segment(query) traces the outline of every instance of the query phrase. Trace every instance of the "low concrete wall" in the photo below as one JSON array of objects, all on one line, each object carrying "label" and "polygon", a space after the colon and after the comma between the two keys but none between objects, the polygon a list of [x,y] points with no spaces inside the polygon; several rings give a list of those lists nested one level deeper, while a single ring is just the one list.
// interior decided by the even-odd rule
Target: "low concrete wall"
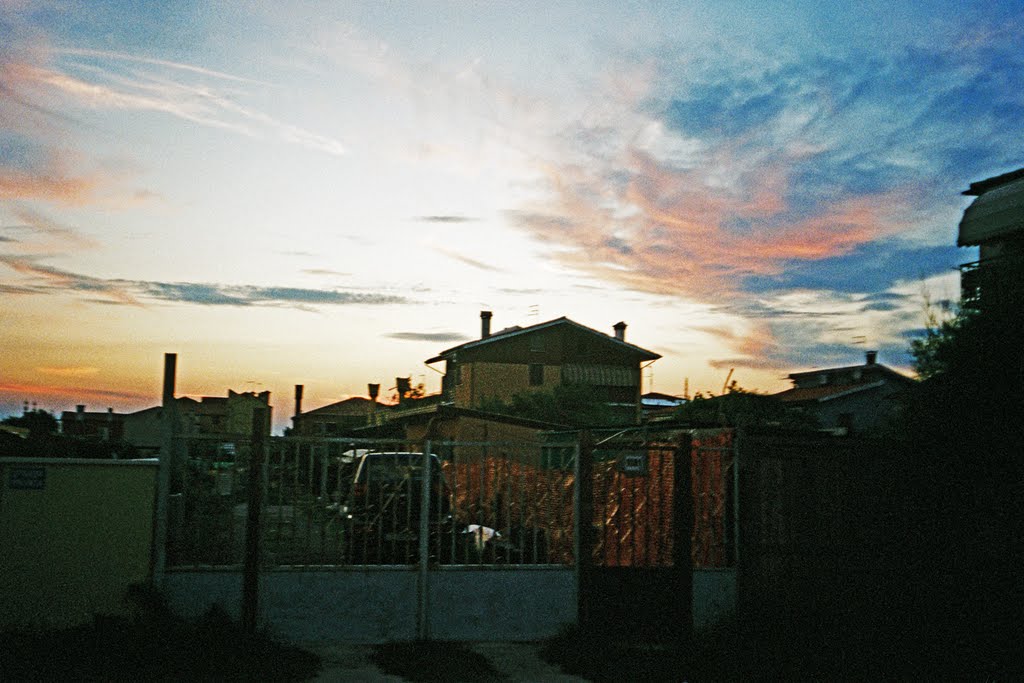
[{"label": "low concrete wall", "polygon": [[[262,624],[279,637],[294,642],[331,641],[357,643],[374,643],[414,640],[417,636],[417,570],[409,568],[382,568],[342,568],[327,570],[273,570],[261,575],[259,602]],[[429,572],[429,637],[441,640],[534,640],[552,636],[576,621],[576,581],[573,569],[528,568],[519,570],[482,568],[446,568]],[[171,570],[165,575],[163,589],[173,610],[186,617],[199,617],[214,604],[219,604],[235,618],[240,612],[242,572],[229,570]]]},{"label": "low concrete wall", "polygon": [[59,627],[87,622],[97,613],[112,614],[124,611],[126,590],[131,584],[149,581],[151,569],[157,461],[125,461],[69,459],[0,458],[0,626]]},{"label": "low concrete wall", "polygon": [[693,630],[698,633],[721,623],[734,616],[736,612],[736,569],[693,569]]},{"label": "low concrete wall", "polygon": [[475,641],[499,640],[506,641],[537,640],[554,636],[577,621],[577,581],[573,568],[526,568],[519,569],[487,568],[454,568],[431,573],[429,601],[429,632],[431,637],[444,640]]}]

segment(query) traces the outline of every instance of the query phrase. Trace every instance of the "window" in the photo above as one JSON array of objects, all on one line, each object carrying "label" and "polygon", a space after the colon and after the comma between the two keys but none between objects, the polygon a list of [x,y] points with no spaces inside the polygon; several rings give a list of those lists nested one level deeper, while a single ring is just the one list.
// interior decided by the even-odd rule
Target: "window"
[{"label": "window", "polygon": [[539,386],[543,385],[544,375],[544,368],[543,364],[530,364],[529,369],[529,382],[530,386]]}]

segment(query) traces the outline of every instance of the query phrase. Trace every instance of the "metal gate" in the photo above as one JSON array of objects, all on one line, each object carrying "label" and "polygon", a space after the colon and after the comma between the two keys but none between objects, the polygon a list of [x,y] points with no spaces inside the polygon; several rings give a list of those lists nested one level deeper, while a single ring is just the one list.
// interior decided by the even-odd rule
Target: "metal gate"
[{"label": "metal gate", "polygon": [[591,504],[582,511],[593,510],[587,524],[592,530],[588,548],[581,549],[584,614],[591,628],[610,630],[617,636],[645,641],[674,640],[686,636],[691,624],[698,628],[713,624],[734,610],[736,583],[735,451],[732,429],[681,429],[657,431],[640,428],[595,437],[591,451],[591,467],[582,469],[581,482],[590,479]]},{"label": "metal gate", "polygon": [[[166,582],[185,605],[207,603],[194,592],[213,594],[231,611],[235,586],[248,557],[256,556],[261,621],[309,636],[338,628],[346,640],[482,637],[481,629],[497,638],[541,638],[576,620],[576,595],[578,443],[571,441],[538,443],[369,440],[334,438],[269,438],[263,443],[207,437],[180,438],[169,506]],[[346,620],[319,604],[325,595],[348,604],[335,606]]]}]

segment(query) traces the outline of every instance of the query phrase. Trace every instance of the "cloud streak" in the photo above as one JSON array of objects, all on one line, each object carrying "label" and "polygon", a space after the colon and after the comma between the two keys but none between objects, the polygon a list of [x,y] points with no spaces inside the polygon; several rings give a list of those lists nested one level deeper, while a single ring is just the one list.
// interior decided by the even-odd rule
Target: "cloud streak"
[{"label": "cloud streak", "polygon": [[456,343],[466,341],[470,338],[459,333],[451,332],[438,332],[434,333],[412,332],[397,332],[386,335],[389,338],[406,341],[423,341],[435,343]]},{"label": "cloud streak", "polygon": [[[239,103],[246,94],[245,87],[262,86],[259,82],[192,65],[104,51],[65,49],[55,53],[67,63],[42,65],[20,61],[0,62],[0,97],[31,106],[41,112],[62,112],[68,109],[101,109],[161,113],[204,126],[221,129],[253,138],[270,138],[336,156],[347,154],[346,146],[338,140],[277,118],[267,113]],[[148,71],[118,69],[118,63],[127,62],[155,67]],[[68,57],[84,58],[87,62],[66,61]],[[202,80],[186,81],[186,74]],[[231,87],[221,87],[220,83],[228,83]]]},{"label": "cloud streak", "polygon": [[169,302],[210,306],[248,307],[252,306],[304,308],[320,306],[357,305],[391,305],[409,303],[408,297],[387,293],[352,290],[318,289],[278,286],[236,285],[210,283],[164,282],[97,278],[43,265],[30,258],[0,254],[0,264],[30,279],[27,284],[3,285],[12,289],[11,293],[26,294],[85,293],[94,297],[98,295],[108,302],[142,306],[154,302]]}]

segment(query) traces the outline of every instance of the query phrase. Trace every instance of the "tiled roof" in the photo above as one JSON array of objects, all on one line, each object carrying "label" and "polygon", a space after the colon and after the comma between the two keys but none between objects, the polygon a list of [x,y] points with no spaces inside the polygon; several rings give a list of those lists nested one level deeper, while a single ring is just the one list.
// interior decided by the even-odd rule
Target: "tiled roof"
[{"label": "tiled roof", "polygon": [[812,401],[821,402],[864,391],[884,386],[886,382],[877,380],[852,384],[838,385],[827,385],[799,388],[793,388],[774,395],[777,398],[785,402],[807,402]]},{"label": "tiled roof", "polygon": [[447,349],[436,356],[426,361],[428,363],[436,362],[458,351],[496,342],[558,325],[570,325],[594,335],[609,343],[615,344],[631,350],[647,360],[655,360],[662,357],[660,355],[640,347],[615,338],[571,320],[563,316],[563,317],[526,327],[520,327],[516,326],[499,331],[485,338],[475,340]]}]

